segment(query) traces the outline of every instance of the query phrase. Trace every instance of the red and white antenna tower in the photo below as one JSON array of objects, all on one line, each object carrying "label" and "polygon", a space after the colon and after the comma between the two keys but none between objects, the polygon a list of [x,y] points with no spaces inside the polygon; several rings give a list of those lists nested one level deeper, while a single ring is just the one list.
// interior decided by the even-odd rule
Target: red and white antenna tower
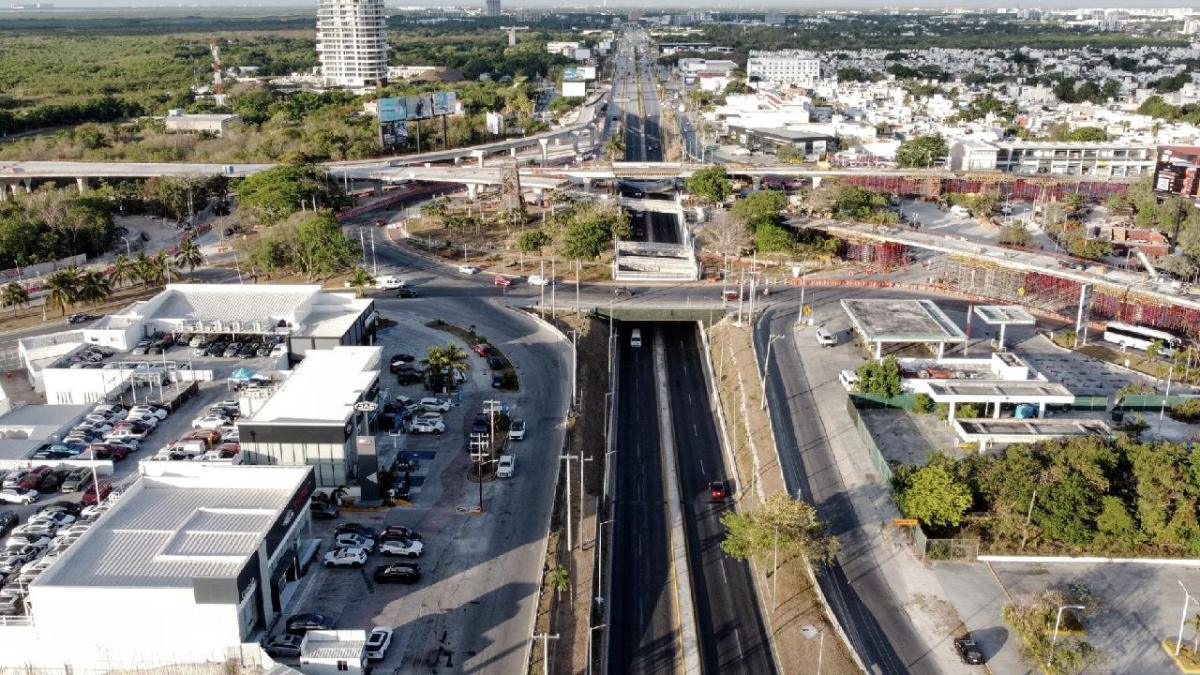
[{"label": "red and white antenna tower", "polygon": [[213,90],[215,102],[219,105],[224,105],[225,99],[222,71],[220,56],[220,48],[214,35],[210,40],[210,51],[212,55],[213,81]]}]

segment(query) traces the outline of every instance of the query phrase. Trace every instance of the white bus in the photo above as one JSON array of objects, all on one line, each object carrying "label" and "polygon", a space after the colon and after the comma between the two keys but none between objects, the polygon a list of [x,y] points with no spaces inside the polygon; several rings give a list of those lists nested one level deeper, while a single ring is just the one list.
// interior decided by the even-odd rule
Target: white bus
[{"label": "white bus", "polygon": [[1160,341],[1163,345],[1162,355],[1168,355],[1175,349],[1182,345],[1182,340],[1169,332],[1117,322],[1108,322],[1104,334],[1104,340],[1121,346],[1123,350],[1131,347],[1139,350],[1144,351],[1155,341]]}]

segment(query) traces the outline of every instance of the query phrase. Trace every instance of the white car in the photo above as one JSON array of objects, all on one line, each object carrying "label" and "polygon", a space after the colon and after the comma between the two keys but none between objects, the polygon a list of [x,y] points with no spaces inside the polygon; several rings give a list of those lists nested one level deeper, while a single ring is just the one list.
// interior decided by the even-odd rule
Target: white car
[{"label": "white car", "polygon": [[213,430],[224,426],[229,422],[226,418],[218,416],[208,415],[210,416],[199,417],[194,419],[191,424],[192,429]]},{"label": "white car", "polygon": [[515,456],[510,454],[500,455],[498,462],[496,476],[499,478],[512,478],[515,467]]},{"label": "white car", "polygon": [[419,406],[425,410],[429,411],[446,412],[450,411],[452,404],[449,399],[441,399],[434,397],[429,397],[420,399]]},{"label": "white car", "polygon": [[396,539],[394,540],[384,541],[380,546],[380,552],[385,555],[394,556],[406,556],[412,558],[419,557],[423,551],[423,543],[419,541],[404,539]]},{"label": "white car", "polygon": [[375,542],[374,540],[352,532],[344,532],[337,535],[335,539],[334,545],[341,548],[351,548],[368,550],[369,551],[375,549]]},{"label": "white car", "polygon": [[430,433],[439,435],[445,431],[445,425],[443,421],[439,420],[420,419],[413,422],[409,425],[409,433]]},{"label": "white car", "polygon": [[552,279],[538,274],[528,276],[527,284],[534,286],[547,286],[552,283]]},{"label": "white car", "polygon": [[510,424],[509,439],[515,441],[521,441],[525,438],[527,426],[525,420],[515,420]]},{"label": "white car", "polygon": [[344,567],[359,568],[366,564],[367,559],[367,555],[366,551],[360,548],[354,548],[345,547],[332,550],[326,553],[323,558],[323,565],[328,568],[339,567]]},{"label": "white car", "polygon": [[35,502],[38,498],[39,494],[36,490],[24,489],[17,487],[12,488],[6,488],[0,491],[0,502],[22,504],[30,504]]},{"label": "white car", "polygon": [[459,273],[467,275],[473,275],[479,272],[481,270],[476,266],[467,264],[463,264],[457,268]]},{"label": "white car", "polygon": [[51,538],[46,536],[31,533],[27,534],[17,534],[9,537],[6,542],[5,547],[9,549],[17,547],[31,546],[39,550],[43,550],[49,547],[52,542]]},{"label": "white car", "polygon": [[837,345],[837,339],[836,334],[824,328],[817,328],[816,333],[816,340],[819,345],[829,347]]},{"label": "white car", "polygon": [[148,406],[133,406],[127,414],[126,418],[133,417],[138,417],[153,416],[161,420],[166,418],[169,414],[165,408],[155,408]]},{"label": "white car", "polygon": [[25,525],[44,523],[56,528],[66,527],[72,524],[76,521],[76,517],[68,512],[62,511],[47,511],[33,515],[29,519]]},{"label": "white car", "polygon": [[375,627],[369,635],[364,646],[363,653],[364,658],[369,662],[380,661],[384,659],[389,648],[393,633],[392,629],[385,627]]}]

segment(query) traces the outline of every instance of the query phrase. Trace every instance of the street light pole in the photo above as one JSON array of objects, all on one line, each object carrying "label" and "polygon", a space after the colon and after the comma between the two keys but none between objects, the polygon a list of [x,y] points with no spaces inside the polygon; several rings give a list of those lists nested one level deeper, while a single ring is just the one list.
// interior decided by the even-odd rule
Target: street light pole
[{"label": "street light pole", "polygon": [[565,454],[560,456],[560,459],[567,462],[566,467],[566,496],[565,507],[566,511],[567,545],[568,551],[573,550],[573,541],[572,520],[570,512],[571,502],[571,483],[569,469],[571,460],[576,459],[577,455]]},{"label": "street light pole", "polygon": [[127,257],[132,257],[130,243],[127,237],[122,236],[120,237],[125,243],[127,253]]},{"label": "street light pole", "polygon": [[[1048,657],[1046,664],[1048,669],[1051,665],[1055,646],[1061,621],[1062,614],[1065,609],[1073,609],[1082,611],[1085,608],[1081,605],[1066,605],[1058,607],[1055,626]],[[1185,614],[1186,612],[1186,601],[1185,603]]]},{"label": "street light pole", "polygon": [[592,626],[589,630],[588,636],[587,651],[588,662],[587,669],[588,675],[591,675],[593,668],[593,651],[594,631],[606,628],[608,624],[599,624],[601,625]]},{"label": "street light pole", "polygon": [[781,334],[772,334],[769,338],[761,379],[760,408],[765,410],[766,405],[765,394],[766,385],[772,346],[775,341],[783,337]]},{"label": "street light pole", "polygon": [[1179,584],[1185,595],[1185,600],[1180,622],[1179,632],[1175,647],[1174,654],[1177,658],[1179,654],[1182,641],[1182,636],[1187,615],[1190,598],[1190,594],[1182,582],[1183,581],[1177,579],[1177,583]]}]

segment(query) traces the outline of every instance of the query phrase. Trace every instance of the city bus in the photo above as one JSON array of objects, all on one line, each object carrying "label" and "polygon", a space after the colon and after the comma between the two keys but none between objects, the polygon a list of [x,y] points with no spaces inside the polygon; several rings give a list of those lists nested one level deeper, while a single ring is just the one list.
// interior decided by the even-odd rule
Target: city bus
[{"label": "city bus", "polygon": [[1123,350],[1131,347],[1139,350],[1144,351],[1155,341],[1160,341],[1163,345],[1162,355],[1167,355],[1182,345],[1182,340],[1169,332],[1117,322],[1108,322],[1104,334],[1104,340],[1121,346]]}]

